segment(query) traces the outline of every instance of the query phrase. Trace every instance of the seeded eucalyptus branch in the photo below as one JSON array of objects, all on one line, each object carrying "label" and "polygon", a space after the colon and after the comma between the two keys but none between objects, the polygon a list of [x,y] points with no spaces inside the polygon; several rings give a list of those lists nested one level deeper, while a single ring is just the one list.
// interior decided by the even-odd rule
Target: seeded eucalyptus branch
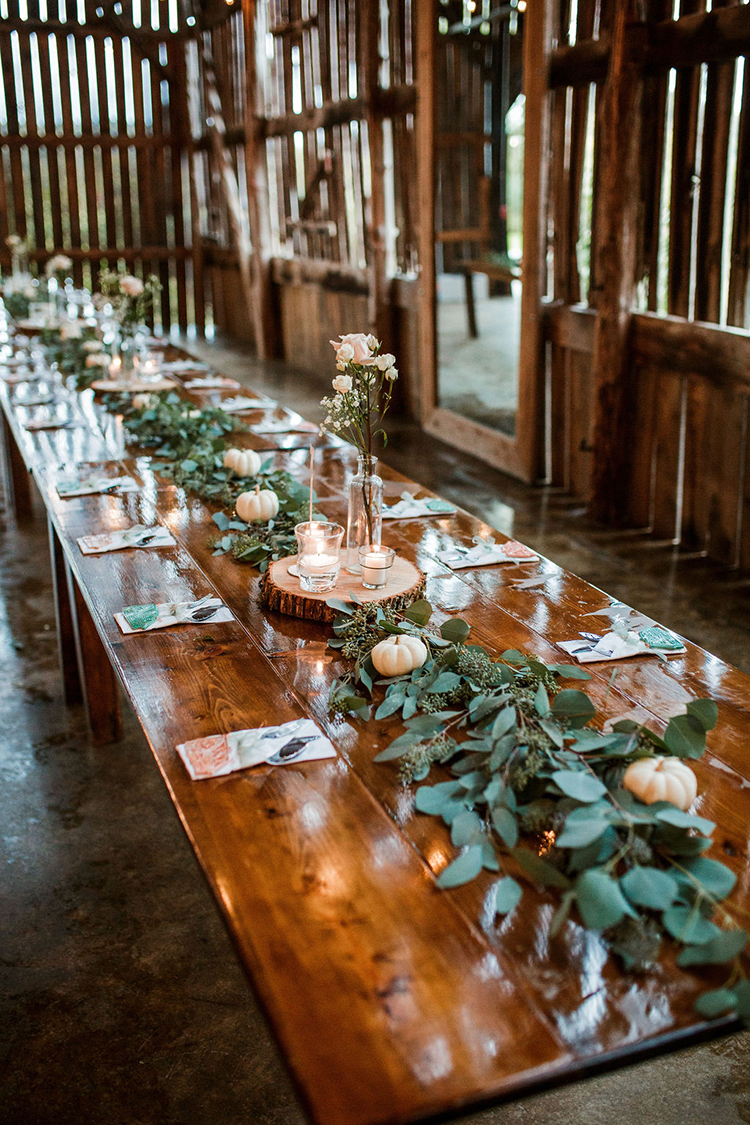
[{"label": "seeded eucalyptus branch", "polygon": [[[520,902],[525,880],[560,894],[550,933],[556,935],[574,910],[585,927],[598,933],[629,971],[645,971],[655,963],[664,939],[683,945],[676,962],[682,967],[730,964],[728,983],[699,995],[695,1008],[707,1019],[735,1011],[750,1026],[750,981],[746,980],[742,955],[749,937],[723,902],[734,888],[735,874],[724,864],[705,856],[715,824],[665,801],[646,805],[622,784],[629,763],[658,755],[697,760],[717,719],[717,705],[708,699],[691,700],[683,714],[670,719],[661,735],[631,721],[620,721],[606,734],[591,725],[597,711],[585,691],[560,686],[559,680],[591,678],[579,665],[551,664],[511,649],[495,659],[480,645],[467,644],[469,625],[453,618],[436,630],[429,627],[431,607],[423,600],[401,613],[373,604],[333,601],[328,603],[340,611],[329,644],[353,665],[333,686],[328,704],[332,714],[371,718],[373,693],[385,687],[385,696],[373,711],[377,721],[399,716],[404,728],[375,759],[380,762],[398,761],[404,784],[424,780],[433,769],[440,770],[440,781],[416,788],[415,803],[419,812],[442,818],[459,853],[436,880],[441,888],[455,887],[473,880],[484,870],[501,873],[492,890],[496,915],[505,915]],[[429,659],[412,673],[380,680],[369,656],[375,644],[394,633],[411,633],[427,644]]]}]

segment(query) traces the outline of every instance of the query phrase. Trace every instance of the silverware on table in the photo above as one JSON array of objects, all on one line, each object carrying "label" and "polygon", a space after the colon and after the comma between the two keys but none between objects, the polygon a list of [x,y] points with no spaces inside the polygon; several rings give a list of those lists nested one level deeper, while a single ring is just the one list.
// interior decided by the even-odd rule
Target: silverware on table
[{"label": "silverware on table", "polygon": [[295,738],[288,742],[278,751],[271,757],[266,760],[268,764],[282,764],[293,760],[303,754],[308,744],[318,739],[321,735],[317,734]]}]

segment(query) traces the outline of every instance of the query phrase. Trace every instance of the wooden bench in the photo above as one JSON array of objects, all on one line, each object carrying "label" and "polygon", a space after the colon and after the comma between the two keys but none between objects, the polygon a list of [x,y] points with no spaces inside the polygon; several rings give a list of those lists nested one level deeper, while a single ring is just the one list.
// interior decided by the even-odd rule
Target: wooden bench
[{"label": "wooden bench", "polygon": [[[703,1022],[692,1008],[700,984],[666,958],[655,972],[641,977],[621,973],[607,956],[598,937],[570,921],[553,942],[548,936],[553,897],[528,887],[521,906],[500,925],[482,918],[491,874],[450,892],[437,889],[435,877],[455,853],[446,828],[434,818],[418,815],[393,766],[372,763],[392,732],[393,722],[331,721],[326,710],[327,689],[344,664],[326,645],[328,628],[267,612],[258,605],[258,572],[210,552],[211,507],[154,475],[148,457],[134,457],[117,445],[117,424],[109,419],[97,432],[90,401],[81,407],[92,429],[29,434],[6,386],[0,388],[11,465],[30,468],[50,521],[66,697],[72,700],[84,685],[97,741],[117,737],[117,680],[128,694],[237,950],[281,1047],[311,1119],[321,1125],[383,1125],[451,1113],[514,1096],[737,1028],[734,1018]],[[719,706],[719,722],[698,772],[702,814],[718,822],[715,845],[724,861],[745,874],[750,826],[750,678],[688,643],[686,655],[663,662],[643,657],[620,663],[614,687],[607,666],[592,665],[591,698],[610,716],[641,708],[656,719],[689,696],[712,696]],[[438,621],[458,613],[472,624],[474,639],[495,651],[514,648],[559,660],[555,642],[576,635],[582,615],[610,603],[605,594],[545,560],[549,583],[528,591],[508,583],[507,567],[451,572],[435,553],[488,528],[461,510],[454,518],[397,522],[387,526],[387,541],[422,568]],[[338,759],[273,769],[265,766],[209,781],[191,783],[174,747],[186,739],[303,716],[315,718],[337,746]],[[124,604],[201,596],[217,593],[237,616],[234,623],[123,636],[112,617]],[[54,489],[64,463],[114,456],[144,485],[142,493],[61,500]],[[154,519],[167,524],[178,542],[174,548],[83,556],[75,541],[82,534]],[[356,463],[351,447],[316,450],[316,484],[328,517],[344,519],[346,474]],[[305,480],[308,436],[300,435],[299,448],[278,452],[277,463]],[[385,466],[386,498],[394,501],[411,482]]]}]

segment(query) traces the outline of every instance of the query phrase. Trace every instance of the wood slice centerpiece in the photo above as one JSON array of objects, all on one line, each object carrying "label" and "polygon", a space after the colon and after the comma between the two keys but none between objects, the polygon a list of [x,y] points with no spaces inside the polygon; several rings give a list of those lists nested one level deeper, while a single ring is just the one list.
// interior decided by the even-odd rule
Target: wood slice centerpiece
[{"label": "wood slice centerpiece", "polygon": [[289,567],[297,563],[297,555],[271,562],[263,578],[260,594],[262,604],[287,615],[323,622],[331,623],[339,613],[326,604],[327,600],[334,597],[350,602],[349,590],[353,592],[362,602],[379,602],[398,610],[404,609],[423,594],[425,586],[425,575],[406,559],[396,556],[385,586],[378,589],[368,589],[362,584],[360,576],[350,574],[342,568],[335,588],[327,592],[311,593],[302,590],[298,576],[289,573]]}]

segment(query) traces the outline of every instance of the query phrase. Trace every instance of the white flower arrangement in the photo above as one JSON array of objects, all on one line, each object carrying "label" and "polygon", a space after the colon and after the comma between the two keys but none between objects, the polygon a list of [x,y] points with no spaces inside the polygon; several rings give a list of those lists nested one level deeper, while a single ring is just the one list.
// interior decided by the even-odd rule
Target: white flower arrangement
[{"label": "white flower arrangement", "polygon": [[71,258],[63,254],[58,254],[49,259],[45,267],[45,273],[48,278],[55,276],[61,278],[67,275],[73,266],[73,262]]},{"label": "white flower arrangement", "polygon": [[363,455],[372,456],[373,440],[382,435],[384,446],[387,442],[387,436],[382,426],[383,419],[390,404],[394,384],[398,376],[395,357],[389,353],[380,354],[381,343],[374,336],[361,333],[352,333],[341,336],[338,341],[330,341],[336,352],[336,368],[340,372],[331,383],[336,394],[320,401],[327,414],[320,429],[322,433],[331,432],[348,437]]},{"label": "white flower arrangement", "polygon": [[98,301],[94,297],[96,308],[106,304],[111,306],[114,318],[118,321],[123,334],[133,334],[143,325],[162,286],[155,275],[151,275],[144,281],[132,275],[102,269],[99,276],[101,294]]}]

